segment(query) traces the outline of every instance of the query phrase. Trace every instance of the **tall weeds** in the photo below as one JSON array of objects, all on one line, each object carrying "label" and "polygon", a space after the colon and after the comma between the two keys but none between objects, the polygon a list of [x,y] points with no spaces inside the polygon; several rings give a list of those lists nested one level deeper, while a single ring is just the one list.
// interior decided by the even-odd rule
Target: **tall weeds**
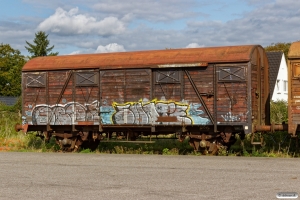
[{"label": "tall weeds", "polygon": [[16,123],[21,123],[21,117],[18,110],[17,112],[17,106],[7,106],[1,103],[0,104],[0,150],[15,150],[19,149],[24,148],[24,140],[25,136],[16,132],[14,128]]}]

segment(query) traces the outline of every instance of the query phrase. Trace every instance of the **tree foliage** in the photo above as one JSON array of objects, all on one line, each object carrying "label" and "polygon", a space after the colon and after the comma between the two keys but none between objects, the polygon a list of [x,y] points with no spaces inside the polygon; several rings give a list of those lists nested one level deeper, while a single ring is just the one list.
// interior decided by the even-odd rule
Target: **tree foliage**
[{"label": "tree foliage", "polygon": [[270,104],[270,113],[271,123],[280,124],[284,122],[287,123],[288,121],[288,105],[286,101],[282,100],[280,101],[275,101],[277,102],[271,101]]},{"label": "tree foliage", "polygon": [[19,50],[16,50],[10,47],[10,45],[1,43],[0,46],[0,95],[3,96],[20,96],[21,94],[21,70],[26,61],[25,57],[21,54]]},{"label": "tree foliage", "polygon": [[270,46],[264,47],[265,51],[269,52],[272,51],[282,51],[284,54],[285,55],[285,59],[289,58],[288,57],[288,52],[291,45],[291,43],[282,43],[278,42],[280,43],[272,43]]},{"label": "tree foliage", "polygon": [[54,56],[58,55],[58,52],[53,53],[52,51],[54,47],[54,45],[50,47],[49,46],[50,41],[48,40],[48,36],[45,32],[41,31],[37,31],[39,32],[35,33],[35,37],[33,43],[35,44],[32,44],[26,41],[26,42],[28,46],[25,46],[25,47],[32,56],[30,57],[32,58],[42,56]]}]

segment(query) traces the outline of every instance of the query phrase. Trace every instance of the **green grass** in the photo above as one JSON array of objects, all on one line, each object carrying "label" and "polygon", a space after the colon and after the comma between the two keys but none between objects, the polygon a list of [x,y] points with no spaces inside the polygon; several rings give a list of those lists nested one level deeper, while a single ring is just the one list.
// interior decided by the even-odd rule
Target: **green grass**
[{"label": "green grass", "polygon": [[102,153],[123,154],[154,154],[175,155],[184,155],[189,154],[193,152],[193,148],[189,145],[187,141],[182,142],[182,143],[175,139],[156,139],[158,140],[151,140],[156,142],[154,143],[145,143],[147,144],[141,143],[133,143],[111,142],[100,142],[100,144],[98,148],[98,151]]}]

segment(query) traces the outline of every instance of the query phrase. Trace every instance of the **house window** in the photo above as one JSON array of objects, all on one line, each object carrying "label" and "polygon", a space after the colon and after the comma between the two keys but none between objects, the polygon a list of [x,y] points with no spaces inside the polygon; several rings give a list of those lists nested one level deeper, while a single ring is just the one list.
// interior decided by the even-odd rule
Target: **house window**
[{"label": "house window", "polygon": [[287,81],[283,81],[283,85],[284,83],[283,87],[283,91],[286,92],[287,92],[288,84],[288,82]]},{"label": "house window", "polygon": [[277,80],[276,83],[276,90],[279,91],[280,91],[280,80]]}]

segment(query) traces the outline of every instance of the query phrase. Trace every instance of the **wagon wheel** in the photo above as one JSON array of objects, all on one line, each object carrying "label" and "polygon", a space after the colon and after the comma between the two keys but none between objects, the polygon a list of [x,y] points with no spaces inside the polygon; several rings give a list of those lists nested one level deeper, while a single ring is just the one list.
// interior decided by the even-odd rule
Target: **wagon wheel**
[{"label": "wagon wheel", "polygon": [[218,143],[219,144],[215,144],[213,148],[212,147],[211,155],[217,155],[219,150],[222,148],[222,145]]},{"label": "wagon wheel", "polygon": [[45,141],[45,143],[48,143],[50,140],[51,139],[52,133],[48,131],[42,131],[44,132],[40,131],[37,131],[36,137],[40,137],[41,139]]},{"label": "wagon wheel", "polygon": [[200,148],[199,151],[199,153],[200,151],[202,155],[218,155],[220,150],[225,149],[225,150],[228,149],[227,147],[222,145],[222,144],[219,143],[215,143],[209,147],[204,148]]},{"label": "wagon wheel", "polygon": [[100,140],[96,139],[96,140],[91,139],[93,140],[84,141],[81,146],[81,148],[86,149],[90,149],[91,151],[95,151],[98,147],[100,143]]},{"label": "wagon wheel", "polygon": [[223,145],[218,141],[217,140],[205,141],[203,141],[209,145],[206,146],[201,144],[202,140],[193,138],[190,138],[189,142],[190,146],[192,146],[193,147],[195,152],[199,152],[203,155],[217,155],[219,150],[225,146]]},{"label": "wagon wheel", "polygon": [[82,138],[82,141],[81,148],[86,149],[90,149],[91,151],[95,151],[97,149],[100,142],[100,139],[102,139],[102,135],[98,132],[92,132],[90,131],[87,136],[86,138]]}]

